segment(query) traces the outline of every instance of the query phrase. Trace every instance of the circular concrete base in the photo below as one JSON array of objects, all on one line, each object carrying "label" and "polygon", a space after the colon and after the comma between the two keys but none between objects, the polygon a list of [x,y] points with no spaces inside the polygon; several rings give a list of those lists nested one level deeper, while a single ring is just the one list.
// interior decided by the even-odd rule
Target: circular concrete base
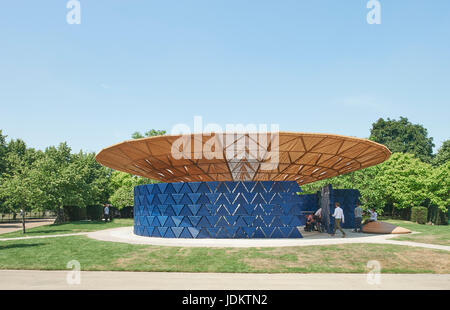
[{"label": "circular concrete base", "polygon": [[163,246],[188,247],[276,247],[299,246],[327,245],[353,243],[378,243],[396,235],[374,235],[362,233],[353,233],[350,229],[345,231],[347,235],[345,239],[338,234],[333,237],[326,233],[307,233],[302,230],[304,238],[292,239],[198,239],[167,238],[145,237],[133,234],[133,227],[122,227],[118,228],[105,230],[88,233],[88,236],[95,239],[104,241],[119,242],[133,244],[141,244]]}]

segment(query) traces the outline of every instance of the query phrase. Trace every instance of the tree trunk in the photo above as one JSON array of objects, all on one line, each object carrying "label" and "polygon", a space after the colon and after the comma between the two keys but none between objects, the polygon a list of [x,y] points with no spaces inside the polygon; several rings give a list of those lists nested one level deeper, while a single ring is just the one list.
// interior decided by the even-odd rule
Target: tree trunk
[{"label": "tree trunk", "polygon": [[22,224],[23,234],[27,233],[26,232],[25,225],[25,211],[23,211],[22,214]]},{"label": "tree trunk", "polygon": [[61,207],[57,209],[56,214],[57,214],[56,218],[54,222],[54,224],[60,224],[66,222],[65,214],[64,209],[65,208]]}]

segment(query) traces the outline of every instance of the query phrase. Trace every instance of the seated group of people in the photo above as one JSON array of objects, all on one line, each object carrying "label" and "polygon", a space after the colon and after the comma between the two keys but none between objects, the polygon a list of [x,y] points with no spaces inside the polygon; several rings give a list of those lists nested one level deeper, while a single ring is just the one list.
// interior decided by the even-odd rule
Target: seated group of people
[{"label": "seated group of people", "polygon": [[322,208],[320,208],[313,214],[308,214],[306,217],[305,231],[312,231],[316,230],[320,232],[324,231],[323,230],[321,220],[322,222]]}]

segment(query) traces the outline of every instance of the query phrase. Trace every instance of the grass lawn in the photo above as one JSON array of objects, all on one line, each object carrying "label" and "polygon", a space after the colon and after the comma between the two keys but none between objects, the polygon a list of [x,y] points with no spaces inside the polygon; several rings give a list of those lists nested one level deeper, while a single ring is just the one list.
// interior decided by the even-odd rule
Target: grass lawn
[{"label": "grass lawn", "polygon": [[133,219],[115,219],[111,222],[105,223],[101,221],[77,221],[68,223],[60,224],[54,224],[41,226],[33,228],[27,229],[25,234],[22,233],[22,230],[17,231],[3,234],[0,235],[0,238],[9,238],[29,236],[49,235],[58,234],[64,234],[73,233],[94,231],[106,229],[133,225]]},{"label": "grass lawn", "polygon": [[26,269],[65,270],[67,262],[71,260],[79,260],[82,270],[148,271],[189,272],[233,272],[284,273],[288,272],[307,273],[367,273],[366,265],[369,260],[379,260],[383,273],[450,273],[450,252],[430,249],[392,245],[370,244],[355,244],[320,246],[268,248],[198,248],[153,246],[106,242],[90,239],[85,236],[71,236],[67,237],[6,241],[0,242],[0,269]]},{"label": "grass lawn", "polygon": [[391,240],[408,241],[442,245],[450,246],[450,225],[426,225],[414,223],[409,221],[397,220],[387,220],[385,221],[411,230],[416,232],[420,232],[420,234],[411,234],[401,235]]}]

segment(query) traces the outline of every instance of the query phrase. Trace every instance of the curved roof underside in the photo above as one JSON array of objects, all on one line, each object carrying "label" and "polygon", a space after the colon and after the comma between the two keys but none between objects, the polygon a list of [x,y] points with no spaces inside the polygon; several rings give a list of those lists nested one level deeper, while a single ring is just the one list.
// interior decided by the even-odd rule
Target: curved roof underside
[{"label": "curved roof underside", "polygon": [[328,134],[278,132],[258,134],[249,133],[223,134],[219,133],[161,136],[130,140],[106,148],[97,153],[96,160],[103,165],[121,171],[165,182],[224,181],[264,181],[268,180],[279,181],[295,181],[301,185],[347,173],[381,163],[388,159],[391,153],[387,147],[366,139]]}]

